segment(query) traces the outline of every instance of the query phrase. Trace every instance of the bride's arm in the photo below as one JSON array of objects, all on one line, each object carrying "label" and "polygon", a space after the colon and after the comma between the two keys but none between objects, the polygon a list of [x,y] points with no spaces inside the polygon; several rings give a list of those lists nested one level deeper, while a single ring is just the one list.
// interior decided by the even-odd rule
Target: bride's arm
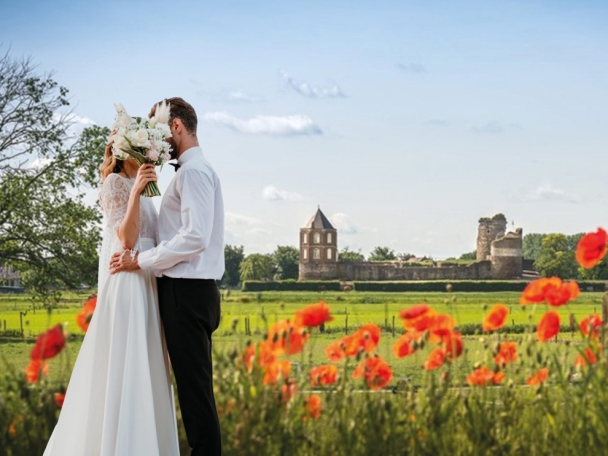
[{"label": "bride's arm", "polygon": [[121,242],[123,248],[129,250],[134,248],[139,236],[139,227],[140,197],[145,187],[148,183],[158,181],[153,164],[145,164],[139,168],[135,182],[131,190],[125,215],[117,231],[118,238]]}]

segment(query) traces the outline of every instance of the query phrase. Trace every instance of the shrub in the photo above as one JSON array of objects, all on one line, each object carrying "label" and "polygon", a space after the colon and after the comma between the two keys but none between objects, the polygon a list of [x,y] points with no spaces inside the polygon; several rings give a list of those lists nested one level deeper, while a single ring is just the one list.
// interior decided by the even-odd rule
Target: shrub
[{"label": "shrub", "polygon": [[[508,291],[521,292],[528,285],[529,281],[401,281],[397,282],[381,281],[375,282],[361,281],[353,282],[356,291],[377,292],[406,292],[410,291],[423,292],[444,292],[448,290],[449,285],[452,292],[503,292]],[[606,286],[604,282],[594,281],[596,282],[579,282],[581,291],[606,291]]]},{"label": "shrub", "polygon": [[255,281],[245,281],[243,284],[242,290],[248,292],[277,291],[341,291],[341,286],[339,281],[304,281],[286,280],[284,281],[275,281],[271,282]]}]

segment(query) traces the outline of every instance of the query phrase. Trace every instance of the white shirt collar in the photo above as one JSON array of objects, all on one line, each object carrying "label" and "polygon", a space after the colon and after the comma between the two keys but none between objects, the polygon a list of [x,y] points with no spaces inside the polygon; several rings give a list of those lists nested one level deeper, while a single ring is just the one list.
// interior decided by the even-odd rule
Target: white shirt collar
[{"label": "white shirt collar", "polygon": [[183,166],[184,164],[197,156],[203,157],[203,152],[201,147],[200,146],[196,146],[189,149],[188,149],[181,154],[178,159],[178,165]]}]

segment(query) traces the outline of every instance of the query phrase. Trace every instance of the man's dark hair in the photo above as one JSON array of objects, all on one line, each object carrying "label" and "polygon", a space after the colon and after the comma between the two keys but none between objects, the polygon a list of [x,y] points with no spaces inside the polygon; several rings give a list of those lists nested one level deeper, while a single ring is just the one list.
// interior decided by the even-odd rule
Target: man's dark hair
[{"label": "man's dark hair", "polygon": [[[169,123],[170,123],[177,118],[181,120],[186,130],[191,134],[196,135],[198,122],[196,112],[192,106],[180,97],[174,97],[163,100],[170,105],[170,114]],[[151,117],[155,114],[156,108],[162,101],[153,106],[148,117]]]}]

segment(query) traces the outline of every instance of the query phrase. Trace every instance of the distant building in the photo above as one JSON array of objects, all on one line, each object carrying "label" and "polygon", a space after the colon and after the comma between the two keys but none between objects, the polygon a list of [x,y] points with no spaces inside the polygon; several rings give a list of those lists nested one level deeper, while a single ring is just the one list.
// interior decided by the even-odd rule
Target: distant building
[{"label": "distant building", "polygon": [[420,259],[414,258],[409,261],[371,262],[338,262],[338,232],[319,208],[304,227],[300,229],[300,251],[299,280],[341,280],[345,281],[386,280],[469,280],[514,279],[521,278],[523,273],[522,240],[522,229],[518,228],[515,232],[506,233],[507,222],[504,214],[498,214],[491,218],[481,218],[479,221],[477,243],[477,261],[465,266],[423,267],[410,265]]},{"label": "distant building", "polygon": [[10,266],[0,266],[0,291],[7,292],[19,292],[23,291],[20,275]]}]

